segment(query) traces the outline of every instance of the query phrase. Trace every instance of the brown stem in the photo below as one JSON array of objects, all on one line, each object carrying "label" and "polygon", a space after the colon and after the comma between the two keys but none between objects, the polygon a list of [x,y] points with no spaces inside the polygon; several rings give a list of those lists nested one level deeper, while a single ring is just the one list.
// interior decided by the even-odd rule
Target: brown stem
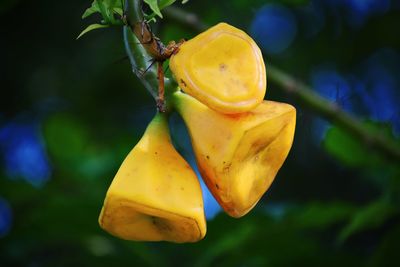
[{"label": "brown stem", "polygon": [[162,52],[165,47],[163,43],[153,34],[150,27],[144,18],[142,8],[143,2],[140,0],[125,0],[125,15],[126,21],[129,26],[139,41],[143,46],[146,50],[150,56],[157,60],[161,59]]},{"label": "brown stem", "polygon": [[[167,112],[171,109],[167,102],[164,91],[171,93],[177,89],[178,85],[173,79],[169,79],[164,76],[164,72],[162,68],[162,63],[172,55],[179,47],[180,43],[171,42],[166,46],[153,34],[150,27],[143,17],[142,4],[142,0],[125,0],[124,15],[123,19],[126,25],[124,28],[124,41],[127,53],[135,73],[146,88],[156,100],[158,111]],[[152,64],[157,62],[157,68]],[[149,62],[152,62],[149,66]]]},{"label": "brown stem", "polygon": [[177,44],[173,41],[166,46],[164,44],[158,37],[154,35],[149,24],[144,18],[142,10],[142,0],[127,0],[126,3],[125,10],[126,22],[129,26],[135,35],[146,50],[149,55],[157,61],[164,61],[170,57],[179,47],[182,42],[177,43]]},{"label": "brown stem", "polygon": [[143,21],[135,23],[131,24],[130,23],[130,27],[146,50],[155,60],[160,61],[165,60],[163,54],[164,49],[165,51],[165,46],[152,32],[150,27],[147,22]]},{"label": "brown stem", "polygon": [[165,112],[165,107],[164,88],[164,78],[163,63],[160,61],[158,61],[158,79],[159,81],[158,92],[157,107],[160,112]]}]

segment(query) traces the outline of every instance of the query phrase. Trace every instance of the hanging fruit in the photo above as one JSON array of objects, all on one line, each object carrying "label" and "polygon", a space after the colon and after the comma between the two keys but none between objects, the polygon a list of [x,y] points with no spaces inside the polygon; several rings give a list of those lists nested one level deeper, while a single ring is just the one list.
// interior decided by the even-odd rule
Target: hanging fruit
[{"label": "hanging fruit", "polygon": [[232,26],[225,23],[220,23],[198,35],[192,39],[183,43],[177,52],[171,56],[170,63],[170,67],[178,83],[182,90],[194,97],[209,107],[219,112],[229,114],[234,114],[248,111],[254,108],[263,101],[266,90],[266,73],[262,55],[260,50],[254,41],[244,32]]},{"label": "hanging fruit", "polygon": [[176,92],[173,96],[176,109],[183,118],[188,128],[197,162],[201,174],[206,184],[224,210],[233,217],[241,217],[251,210],[270,186],[287,156],[293,141],[296,118],[296,111],[294,107],[288,104],[270,101],[265,101],[249,112],[232,115],[218,113],[190,96],[181,92]]},{"label": "hanging fruit", "polygon": [[107,193],[99,219],[100,226],[105,230],[114,235],[127,240],[150,241],[168,241],[180,243],[185,242],[195,242],[203,238],[206,232],[206,226],[201,188],[197,176],[185,160],[180,156],[171,143],[167,120],[164,114],[158,113],[149,125],[142,138],[125,159],[117,173]]},{"label": "hanging fruit", "polygon": [[[186,161],[180,156],[171,143],[166,115],[176,110],[182,117],[189,130],[198,167],[206,184],[223,209],[232,217],[241,217],[253,208],[270,186],[288,154],[293,141],[296,119],[296,110],[292,105],[270,101],[263,101],[266,90],[266,73],[262,55],[256,43],[244,32],[225,23],[220,23],[186,42],[171,42],[166,46],[152,33],[148,24],[139,13],[126,19],[130,27],[124,31],[126,37],[133,36],[133,41],[125,37],[127,50],[137,74],[155,98],[159,112],[149,125],[143,137],[123,162],[107,193],[99,220],[101,227],[110,233],[124,239],[142,241],[197,242],[205,236],[206,228],[201,187],[195,174]],[[168,58],[174,78],[181,88],[176,88],[176,83],[165,83],[163,65]],[[145,67],[146,60],[141,55],[151,57],[150,65]],[[136,8],[140,8],[139,2],[134,1]],[[157,70],[151,67],[157,63]]]}]

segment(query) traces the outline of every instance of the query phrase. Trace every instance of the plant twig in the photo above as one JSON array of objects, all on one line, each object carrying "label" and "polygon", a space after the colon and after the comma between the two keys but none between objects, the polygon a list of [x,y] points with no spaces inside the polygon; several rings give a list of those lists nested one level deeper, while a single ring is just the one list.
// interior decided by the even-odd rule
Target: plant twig
[{"label": "plant twig", "polygon": [[[288,94],[293,96],[299,100],[301,105],[309,109],[347,131],[362,142],[367,146],[383,154],[388,159],[395,162],[400,162],[400,149],[396,142],[390,138],[378,132],[371,132],[371,130],[366,128],[364,124],[357,118],[341,109],[337,104],[331,102],[314,92],[311,87],[295,79],[289,74],[268,63],[267,70],[268,79],[279,86],[278,88]],[[195,14],[189,13],[181,9],[173,7],[170,7],[164,10],[166,17],[178,22],[187,27],[197,32],[204,31],[207,27]]]},{"label": "plant twig", "polygon": [[126,22],[138,39],[139,41],[146,50],[153,58],[158,60],[161,56],[162,51],[165,47],[163,43],[153,34],[150,27],[144,18],[142,10],[142,6],[143,2],[140,0],[125,0],[125,8],[124,13],[126,17]]},{"label": "plant twig", "polygon": [[126,0],[124,7],[124,19],[127,25],[124,28],[124,42],[127,54],[130,60],[133,71],[156,101],[158,110],[162,112],[166,111],[167,109],[164,97],[164,87],[167,92],[173,92],[177,87],[176,82],[164,77],[163,72],[160,76],[159,64],[152,64],[155,62],[159,63],[165,60],[166,54],[170,53],[170,46],[165,46],[151,31],[150,27],[144,19],[141,6],[142,2],[141,0]]}]

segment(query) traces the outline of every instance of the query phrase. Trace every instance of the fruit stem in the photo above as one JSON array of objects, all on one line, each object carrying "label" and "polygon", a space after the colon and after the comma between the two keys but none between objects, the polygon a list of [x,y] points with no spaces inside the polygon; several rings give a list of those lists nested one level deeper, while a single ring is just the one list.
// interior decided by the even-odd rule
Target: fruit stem
[{"label": "fruit stem", "polygon": [[158,90],[157,107],[160,112],[165,112],[165,106],[164,87],[164,78],[163,63],[159,61],[158,64],[157,69],[158,67],[158,83],[159,85]]},{"label": "fruit stem", "polygon": [[148,130],[154,130],[160,135],[165,135],[166,138],[170,140],[170,136],[168,124],[168,114],[159,112],[157,112],[150,123],[148,127]]}]

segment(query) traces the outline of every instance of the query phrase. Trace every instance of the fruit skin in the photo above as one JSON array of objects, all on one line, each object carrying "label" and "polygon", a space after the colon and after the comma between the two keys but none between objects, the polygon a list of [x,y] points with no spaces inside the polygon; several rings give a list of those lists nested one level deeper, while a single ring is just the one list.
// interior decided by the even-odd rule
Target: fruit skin
[{"label": "fruit skin", "polygon": [[107,193],[99,219],[100,226],[109,233],[123,239],[141,241],[168,241],[180,243],[185,242],[195,242],[203,238],[206,232],[206,226],[201,188],[196,175],[187,162],[180,156],[171,143],[167,120],[163,114],[157,114],[149,125],[140,141],[127,156],[117,173]]},{"label": "fruit skin", "polygon": [[178,112],[183,118],[188,128],[200,172],[206,184],[223,209],[232,217],[241,217],[251,210],[270,186],[288,154],[293,141],[296,119],[296,111],[294,107],[288,104],[270,101],[265,101],[253,110],[242,114],[229,115],[218,113],[190,96],[181,92],[176,92],[172,97]]},{"label": "fruit skin", "polygon": [[263,58],[260,50],[256,43],[244,32],[232,26],[225,23],[220,23],[198,35],[194,38],[182,44],[176,54],[171,56],[170,63],[170,68],[182,90],[194,97],[209,107],[219,112],[227,114],[234,114],[248,111],[252,109],[262,102],[266,91],[266,73]]}]

